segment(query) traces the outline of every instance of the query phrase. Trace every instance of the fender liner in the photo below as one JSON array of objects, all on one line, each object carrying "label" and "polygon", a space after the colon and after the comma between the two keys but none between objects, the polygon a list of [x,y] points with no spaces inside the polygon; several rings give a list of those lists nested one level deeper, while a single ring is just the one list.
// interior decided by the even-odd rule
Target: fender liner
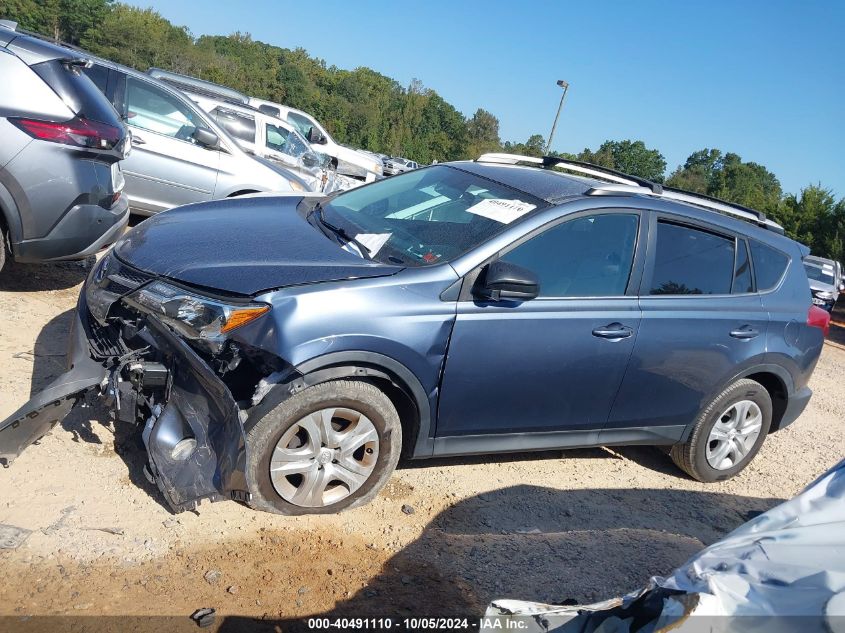
[{"label": "fender liner", "polygon": [[432,400],[437,398],[437,389],[428,395],[416,375],[395,359],[378,353],[365,351],[341,351],[313,358],[289,369],[280,382],[273,385],[262,401],[251,409],[244,424],[245,432],[249,432],[261,418],[287,399],[306,388],[324,382],[345,378],[361,378],[374,377],[388,380],[405,394],[416,407],[418,415],[418,428],[412,430],[413,446],[410,457],[426,457],[432,455],[434,447],[431,416]]},{"label": "fender liner", "polygon": [[[794,381],[792,376],[786,369],[779,365],[768,363],[758,363],[744,368],[722,383],[702,401],[702,408],[730,385],[738,380],[755,374],[766,373],[775,375],[783,384],[787,401],[795,394]],[[687,425],[679,442],[686,442],[694,429],[695,419]],[[778,429],[772,428],[773,431]]]},{"label": "fender liner", "polygon": [[6,186],[0,181],[0,212],[3,220],[2,224],[8,229],[9,247],[16,250],[16,244],[22,241],[23,237],[23,231],[22,224],[18,207],[14,199]]}]

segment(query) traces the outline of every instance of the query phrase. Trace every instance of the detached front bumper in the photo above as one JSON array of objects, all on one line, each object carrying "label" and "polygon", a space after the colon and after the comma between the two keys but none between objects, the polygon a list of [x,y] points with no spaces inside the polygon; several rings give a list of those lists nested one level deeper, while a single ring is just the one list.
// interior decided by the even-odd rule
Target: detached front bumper
[{"label": "detached front bumper", "polygon": [[203,498],[214,501],[224,499],[249,500],[244,470],[246,459],[245,437],[238,407],[228,388],[195,351],[152,316],[131,324],[135,350],[127,344],[117,327],[99,325],[90,315],[83,290],[74,319],[69,354],[70,369],[0,424],[0,461],[7,466],[26,448],[63,420],[77,402],[89,391],[96,393],[114,407],[117,420],[136,421],[137,411],[152,411],[140,422],[142,437],[148,453],[148,477],[155,482],[174,511],[193,510]]}]

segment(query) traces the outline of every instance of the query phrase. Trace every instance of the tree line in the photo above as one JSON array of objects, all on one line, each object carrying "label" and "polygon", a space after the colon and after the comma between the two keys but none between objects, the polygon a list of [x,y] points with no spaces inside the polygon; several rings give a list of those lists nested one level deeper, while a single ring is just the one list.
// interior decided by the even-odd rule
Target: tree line
[{"label": "tree line", "polygon": [[[253,40],[250,35],[238,32],[227,36],[202,35],[196,38],[187,27],[175,25],[151,9],[141,9],[109,0],[0,0],[0,18],[15,20],[23,28],[84,48],[92,53],[141,70],[155,66],[224,84],[250,95],[282,103],[309,112],[320,120],[341,143],[381,153],[405,156],[421,163],[476,157],[483,152],[500,151],[542,156],[546,139],[536,133],[523,142],[501,141],[498,118],[481,107],[469,118],[416,78],[407,86],[369,68],[341,69],[309,55],[303,48],[289,49]],[[667,176],[665,156],[638,140],[608,140],[596,149],[558,155],[601,165],[690,191],[706,194],[763,211],[784,226],[787,234],[811,247],[814,254],[845,261],[845,199],[836,200],[831,190],[813,183],[796,194],[785,194],[776,176],[761,164],[743,161],[738,154],[709,148],[697,151]]]}]

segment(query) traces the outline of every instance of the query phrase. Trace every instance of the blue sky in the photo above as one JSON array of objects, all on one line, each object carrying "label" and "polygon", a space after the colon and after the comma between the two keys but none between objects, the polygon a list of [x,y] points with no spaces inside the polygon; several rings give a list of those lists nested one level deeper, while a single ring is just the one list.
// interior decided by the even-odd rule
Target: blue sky
[{"label": "blue sky", "polygon": [[818,182],[845,197],[845,2],[837,0],[792,2],[782,0],[589,2],[459,1],[426,0],[422,2],[251,1],[143,0],[134,4],[152,7],[176,24],[188,26],[194,35],[248,32],[256,39],[284,47],[300,47],[340,68],[370,67],[405,84],[417,77],[468,116],[481,106],[498,116],[503,140],[525,141],[533,132],[548,136],[560,95],[557,78],[571,83],[552,148],[573,153],[607,140],[638,139],[665,154],[669,172],[695,150],[713,146],[763,164],[775,173],[788,193]]}]

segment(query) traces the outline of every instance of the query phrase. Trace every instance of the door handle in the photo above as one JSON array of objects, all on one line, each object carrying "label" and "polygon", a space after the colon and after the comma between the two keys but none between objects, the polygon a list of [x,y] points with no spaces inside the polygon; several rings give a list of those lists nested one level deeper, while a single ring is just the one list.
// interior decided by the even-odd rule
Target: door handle
[{"label": "door handle", "polygon": [[750,326],[746,325],[738,329],[730,331],[730,336],[742,340],[749,340],[754,338],[758,336],[759,332]]},{"label": "door handle", "polygon": [[616,322],[592,330],[593,337],[594,336],[607,339],[621,339],[630,337],[633,333],[633,329],[623,325],[620,323]]},{"label": "door handle", "polygon": [[146,143],[142,138],[133,134],[131,137],[132,143],[134,145],[142,145]]}]

